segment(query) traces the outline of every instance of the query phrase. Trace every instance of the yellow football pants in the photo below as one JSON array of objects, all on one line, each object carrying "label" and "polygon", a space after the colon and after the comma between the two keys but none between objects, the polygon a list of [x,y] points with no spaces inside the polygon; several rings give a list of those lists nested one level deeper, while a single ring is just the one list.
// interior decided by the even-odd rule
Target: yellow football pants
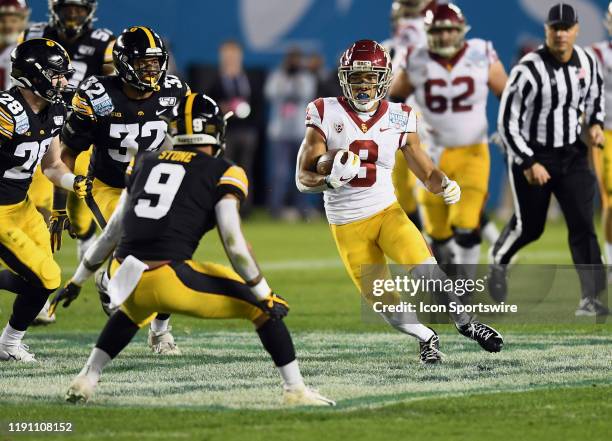
[{"label": "yellow football pants", "polygon": [[[92,227],[93,217],[85,202],[77,197],[73,192],[69,192],[67,200],[67,213],[71,223],[71,225],[78,237],[82,237],[89,233]],[[87,176],[90,160],[92,153],[92,148],[79,154],[75,162],[74,173],[80,175]]]},{"label": "yellow football pants", "polygon": [[469,230],[473,230],[479,227],[481,214],[487,197],[490,168],[490,161],[488,145],[484,143],[462,147],[446,148],[440,156],[439,167],[449,178],[456,181],[461,189],[461,198],[459,202],[450,206],[445,204],[442,197],[437,196],[421,187],[418,192],[418,201],[423,207],[423,219],[425,230],[430,237],[437,240],[444,240],[450,238],[453,234],[453,227]]},{"label": "yellow football pants", "polygon": [[[240,276],[228,267],[219,264],[186,260],[188,261],[175,262],[144,272],[138,284],[130,296],[120,308],[140,328],[153,321],[159,311],[208,319],[223,319],[236,318],[249,319],[257,328],[267,321],[269,317],[261,308],[256,298]],[[111,275],[115,272],[119,265],[118,261],[114,260],[111,267]]]},{"label": "yellow football pants", "polygon": [[411,214],[417,210],[417,202],[415,193],[417,180],[415,175],[409,169],[407,163],[401,150],[396,151],[395,165],[392,172],[392,181],[395,189],[395,193],[399,203],[406,213]]},{"label": "yellow football pants", "polygon": [[343,225],[329,225],[341,258],[351,278],[359,291],[367,297],[368,293],[362,293],[362,283],[367,279],[384,277],[386,265],[386,256],[398,264],[405,265],[411,268],[424,262],[433,256],[422,234],[409,219],[399,204],[395,202],[384,210],[369,218]]},{"label": "yellow football pants", "polygon": [[28,196],[37,208],[51,212],[52,208],[53,194],[53,183],[43,174],[40,166],[37,166],[35,171],[32,177],[32,181],[28,191]]},{"label": "yellow football pants", "polygon": [[26,198],[26,200],[17,204],[9,205],[0,205],[0,263],[29,282],[43,287],[50,290],[55,290],[61,285],[61,271],[59,265],[54,261],[50,245],[50,235],[43,217],[37,210],[33,202]]},{"label": "yellow football pants", "polygon": [[97,179],[93,179],[92,194],[93,198],[87,198],[86,202],[98,226],[103,229],[115,210],[120,198],[121,193],[123,189],[110,186]]}]

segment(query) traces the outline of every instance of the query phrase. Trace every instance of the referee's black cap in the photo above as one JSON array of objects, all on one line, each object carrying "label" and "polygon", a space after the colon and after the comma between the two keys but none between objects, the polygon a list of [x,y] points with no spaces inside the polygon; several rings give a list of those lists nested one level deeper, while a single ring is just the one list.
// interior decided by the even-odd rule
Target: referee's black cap
[{"label": "referee's black cap", "polygon": [[578,23],[578,16],[573,6],[565,3],[558,3],[549,10],[548,17],[546,24],[552,26],[558,25],[559,26],[565,26],[570,27]]}]

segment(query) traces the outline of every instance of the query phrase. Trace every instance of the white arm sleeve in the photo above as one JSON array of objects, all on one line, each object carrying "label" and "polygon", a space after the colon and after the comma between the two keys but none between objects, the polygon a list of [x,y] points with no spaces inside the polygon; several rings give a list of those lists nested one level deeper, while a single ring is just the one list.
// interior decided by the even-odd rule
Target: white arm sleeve
[{"label": "white arm sleeve", "polygon": [[238,200],[231,198],[222,198],[215,206],[217,225],[224,247],[235,271],[246,281],[250,281],[259,280],[251,289],[254,295],[259,299],[263,299],[269,295],[271,291],[265,279],[261,276],[261,272],[257,264],[250,251],[241,229]]},{"label": "white arm sleeve", "polygon": [[86,251],[74,275],[71,280],[81,287],[109,257],[117,245],[120,239],[122,231],[122,224],[123,214],[126,208],[127,193],[124,189],[120,197],[118,204],[101,235],[96,240]]}]

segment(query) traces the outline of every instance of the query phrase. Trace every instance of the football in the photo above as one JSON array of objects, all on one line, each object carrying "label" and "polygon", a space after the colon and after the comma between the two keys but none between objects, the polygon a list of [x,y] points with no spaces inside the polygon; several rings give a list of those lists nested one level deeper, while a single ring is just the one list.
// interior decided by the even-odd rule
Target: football
[{"label": "football", "polygon": [[[317,173],[325,176],[330,174],[333,164],[333,162],[337,152],[342,151],[348,152],[344,149],[331,149],[319,157],[317,161],[316,168]],[[346,161],[349,155],[345,154],[344,153],[342,160],[343,165]]]}]

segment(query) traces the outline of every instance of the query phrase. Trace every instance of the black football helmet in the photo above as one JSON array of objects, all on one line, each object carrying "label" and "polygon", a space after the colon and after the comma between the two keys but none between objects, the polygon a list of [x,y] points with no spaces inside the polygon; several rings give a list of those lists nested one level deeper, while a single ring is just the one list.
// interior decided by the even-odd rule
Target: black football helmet
[{"label": "black football helmet", "polygon": [[[67,37],[71,39],[81,35],[85,30],[90,29],[94,20],[94,15],[97,8],[97,0],[49,0],[50,25],[59,31]],[[65,6],[80,6],[86,8],[87,14],[82,18],[69,15]]]},{"label": "black football helmet", "polygon": [[12,64],[11,77],[14,83],[18,86],[32,91],[37,95],[50,102],[62,101],[62,93],[70,92],[67,87],[60,84],[53,85],[53,80],[71,74],[74,70],[71,65],[68,53],[58,42],[43,38],[35,38],[19,44],[11,53],[11,60]]},{"label": "black football helmet", "polygon": [[197,147],[207,145],[215,146],[214,157],[220,157],[225,149],[225,142],[226,122],[233,112],[229,112],[224,116],[216,102],[206,95],[202,94],[191,93],[182,99],[178,106],[175,108],[174,115],[170,122],[169,132],[172,137],[172,142],[174,146],[184,146]]},{"label": "black football helmet", "polygon": [[[168,62],[168,53],[162,40],[152,29],[144,26],[135,26],[124,30],[115,43],[113,49],[113,62],[120,78],[126,83],[142,91],[150,91],[157,90],[159,82],[167,70]],[[145,66],[136,66],[136,62],[142,62],[147,59],[157,58],[158,62],[158,67]]]}]

